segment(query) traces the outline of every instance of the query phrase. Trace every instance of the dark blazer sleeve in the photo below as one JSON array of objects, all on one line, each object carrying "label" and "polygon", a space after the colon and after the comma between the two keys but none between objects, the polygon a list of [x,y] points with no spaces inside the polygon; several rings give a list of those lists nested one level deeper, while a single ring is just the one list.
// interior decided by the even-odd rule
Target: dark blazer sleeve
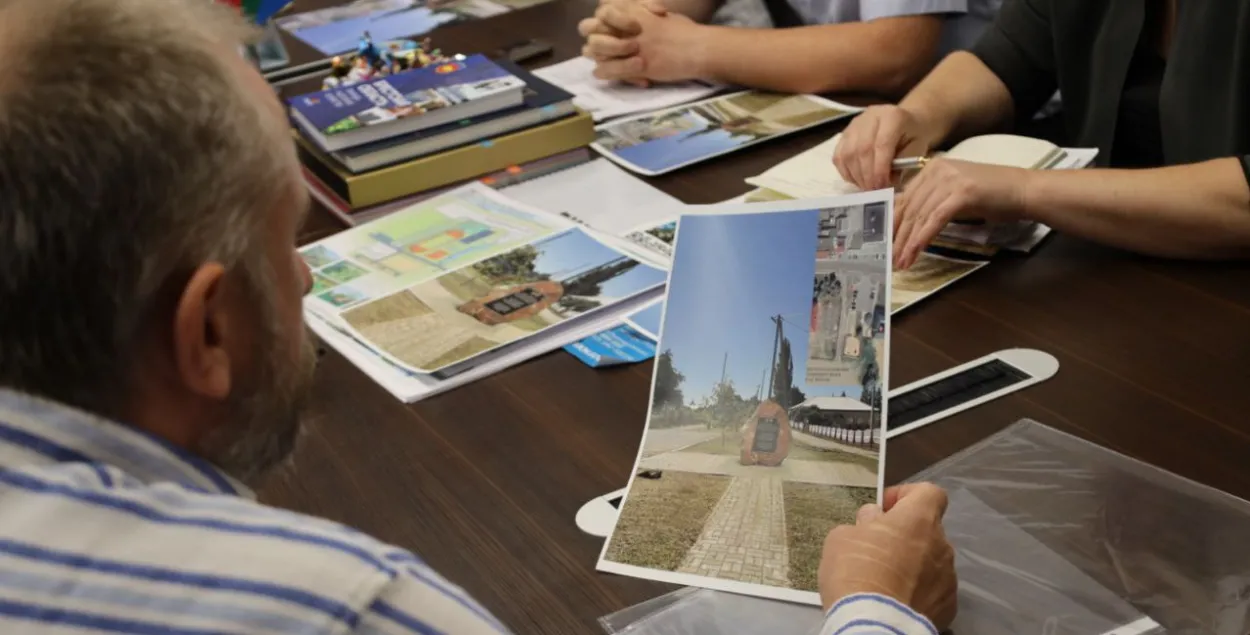
[{"label": "dark blazer sleeve", "polygon": [[1250,185],[1250,155],[1246,155],[1241,157],[1242,167],[1246,177],[1248,185]]},{"label": "dark blazer sleeve", "polygon": [[971,51],[1003,81],[1012,96],[1017,117],[1027,119],[1049,100],[1057,88],[1056,68],[1051,18],[1051,0],[1005,0],[995,21],[986,31]]}]

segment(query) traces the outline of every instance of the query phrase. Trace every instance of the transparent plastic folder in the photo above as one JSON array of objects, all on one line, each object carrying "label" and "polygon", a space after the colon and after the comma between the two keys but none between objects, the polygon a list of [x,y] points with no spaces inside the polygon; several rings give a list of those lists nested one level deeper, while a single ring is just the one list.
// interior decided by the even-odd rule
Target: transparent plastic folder
[{"label": "transparent plastic folder", "polygon": [[[956,551],[960,586],[960,614],[951,631],[957,635],[995,635],[1007,633],[1136,635],[1146,633],[1240,634],[1250,632],[1250,503],[1158,469],[1026,419],[908,480],[936,482],[947,489],[951,497],[945,524]],[[791,633],[806,635],[818,631],[821,615],[817,609],[703,590],[685,589],[600,620],[608,632],[644,635]]]}]

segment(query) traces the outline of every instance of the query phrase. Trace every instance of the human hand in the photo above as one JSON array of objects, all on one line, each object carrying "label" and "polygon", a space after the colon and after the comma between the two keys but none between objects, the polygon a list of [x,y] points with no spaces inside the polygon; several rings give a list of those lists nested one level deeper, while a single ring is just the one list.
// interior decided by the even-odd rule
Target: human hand
[{"label": "human hand", "polygon": [[897,197],[894,212],[893,254],[895,267],[904,270],[912,266],[920,254],[950,221],[958,219],[982,219],[994,221],[1015,220],[1024,214],[1027,185],[1031,170],[939,158],[928,162]]},{"label": "human hand", "polygon": [[935,131],[912,112],[893,104],[868,107],[851,122],[842,134],[833,158],[834,165],[845,180],[865,190],[881,189],[891,186],[893,176],[892,161],[898,156],[916,156],[926,154],[938,141]]},{"label": "human hand", "polygon": [[876,505],[867,505],[860,509],[854,526],[845,525],[835,528],[826,538],[819,573],[820,594],[826,611],[841,598],[860,593],[876,593],[898,600],[925,616],[941,631],[949,627],[957,612],[957,582],[954,566],[954,551],[947,541],[941,521],[947,504],[946,494],[935,485],[924,483],[905,485],[888,489],[884,496],[884,510]]},{"label": "human hand", "polygon": [[701,67],[699,30],[706,28],[681,14],[665,12],[656,0],[606,0],[592,17],[579,25],[579,31],[588,38],[582,54],[596,61],[595,77],[607,80],[670,82],[698,78]]}]

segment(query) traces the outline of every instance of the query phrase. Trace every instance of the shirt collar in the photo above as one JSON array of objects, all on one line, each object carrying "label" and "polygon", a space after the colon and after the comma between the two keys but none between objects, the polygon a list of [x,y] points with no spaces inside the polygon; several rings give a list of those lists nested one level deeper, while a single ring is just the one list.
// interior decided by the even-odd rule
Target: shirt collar
[{"label": "shirt collar", "polygon": [[110,465],[145,483],[174,482],[196,490],[255,498],[251,490],[205,460],[160,438],[132,427],[115,422],[51,401],[0,388],[0,450],[15,449],[19,451],[0,451],[0,468],[18,468],[33,464],[66,463],[90,463]]}]

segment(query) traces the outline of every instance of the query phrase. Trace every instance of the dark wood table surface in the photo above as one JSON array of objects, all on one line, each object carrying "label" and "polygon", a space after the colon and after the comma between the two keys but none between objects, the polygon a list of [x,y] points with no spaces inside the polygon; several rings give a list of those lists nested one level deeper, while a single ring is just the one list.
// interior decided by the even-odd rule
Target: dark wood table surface
[{"label": "dark wood table surface", "polygon": [[[298,453],[296,471],[262,490],[266,502],[339,521],[419,553],[428,563],[465,588],[518,633],[595,633],[599,617],[674,589],[670,586],[595,572],[602,541],[579,532],[573,520],[582,503],[626,484],[644,429],[652,364],[594,371],[563,352],[557,352],[412,406],[401,404],[335,352],[327,355],[321,367],[307,436]],[[1250,269],[1247,265],[1178,263],[1136,257],[1063,236],[1053,236],[1029,257],[1005,257],[895,319],[890,364],[891,385],[899,386],[1006,347],[1030,347],[1053,353],[1062,364],[1054,379],[915,432],[889,444],[887,473],[890,482],[898,481],[1026,416],[1244,498],[1250,495]],[[555,56],[532,63],[539,66],[579,54],[575,23],[593,10],[589,0],[558,0],[548,4],[435,32],[435,44],[447,50],[487,51],[531,36],[555,42]],[[825,127],[653,179],[651,183],[689,203],[712,203],[746,192],[744,179],[831,136],[837,128]],[[304,232],[308,241],[342,230],[329,213],[319,209]]]}]

